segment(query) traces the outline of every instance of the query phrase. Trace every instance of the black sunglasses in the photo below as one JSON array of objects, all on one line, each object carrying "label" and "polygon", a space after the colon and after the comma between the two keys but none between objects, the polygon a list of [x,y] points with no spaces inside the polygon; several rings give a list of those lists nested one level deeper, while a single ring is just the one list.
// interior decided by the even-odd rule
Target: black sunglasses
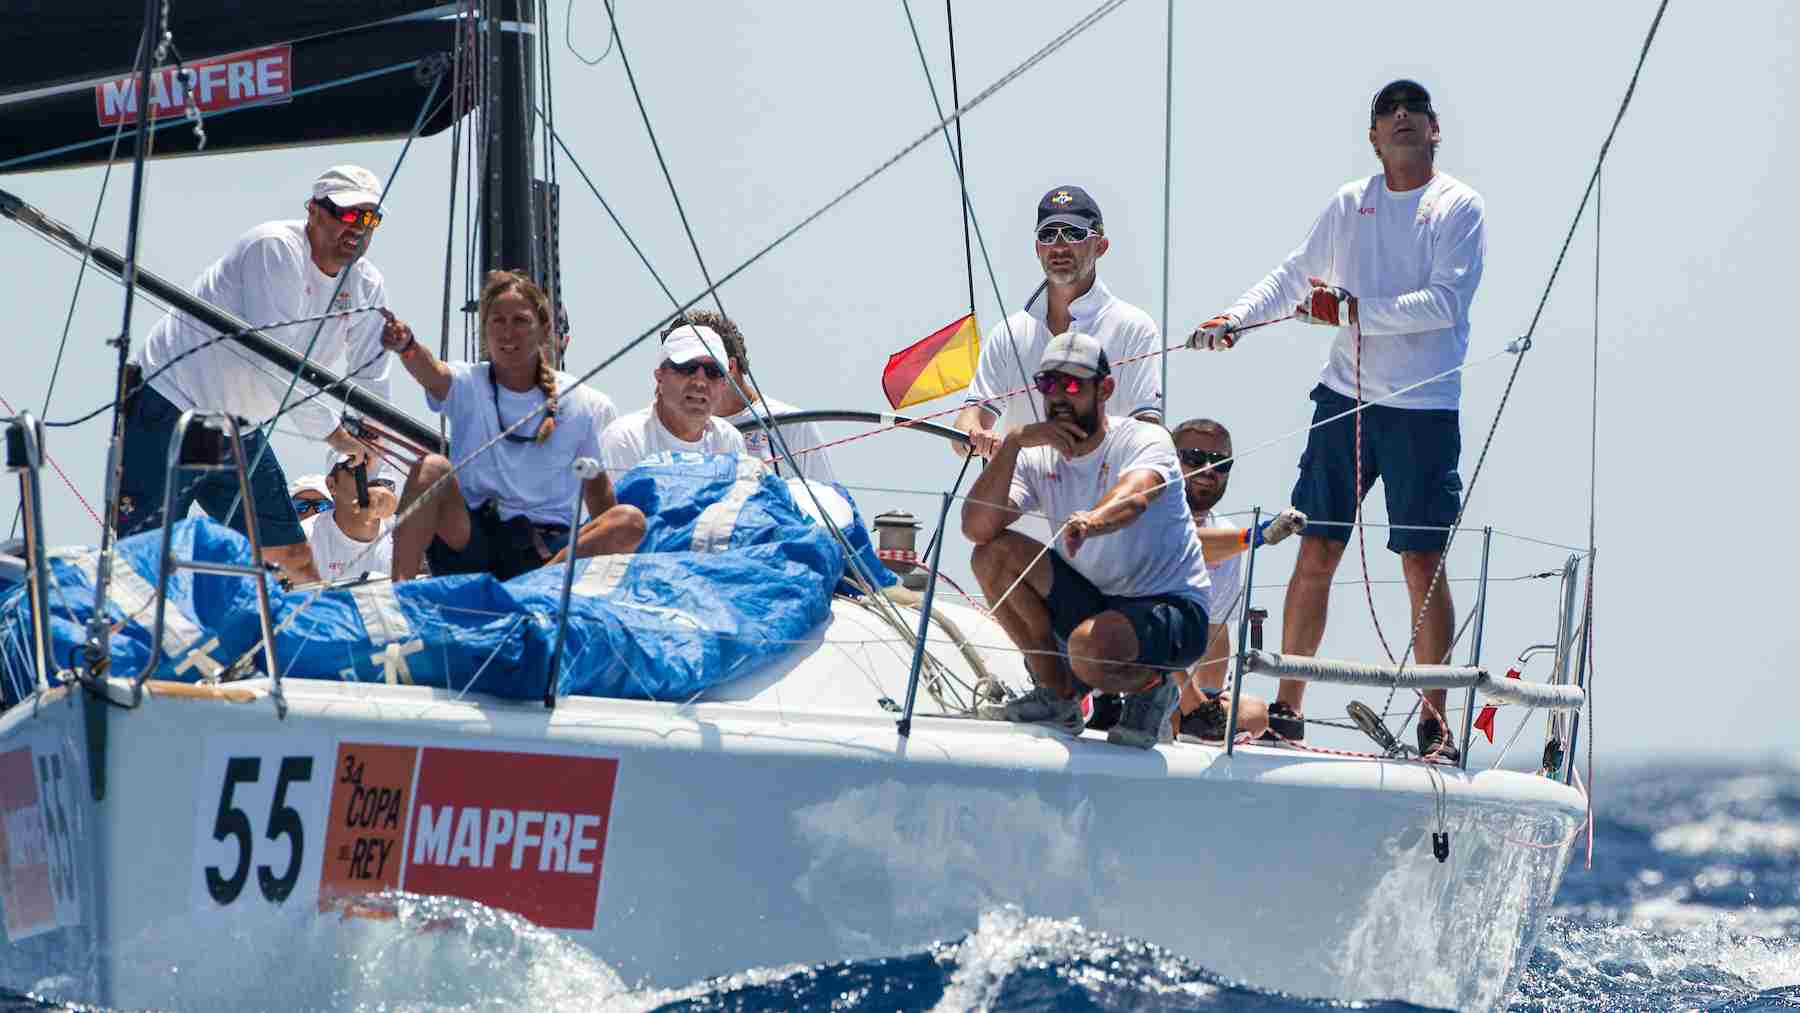
[{"label": "black sunglasses", "polygon": [[314,203],[330,217],[342,224],[372,230],[379,226],[384,218],[382,212],[377,209],[362,209],[338,206],[327,198],[315,198]]},{"label": "black sunglasses", "polygon": [[304,518],[313,513],[322,513],[333,509],[333,502],[328,499],[317,499],[296,497],[291,500],[296,513],[300,518]]},{"label": "black sunglasses", "polygon": [[685,377],[692,377],[697,370],[704,370],[706,376],[709,380],[716,381],[723,379],[726,374],[725,370],[714,362],[709,360],[696,360],[681,364],[676,364],[671,361],[665,360],[662,367],[676,372]]},{"label": "black sunglasses", "polygon": [[1060,242],[1070,244],[1083,242],[1091,236],[1098,234],[1096,230],[1080,226],[1067,224],[1053,224],[1040,227],[1036,233],[1036,242],[1041,245],[1054,245]]},{"label": "black sunglasses", "polygon": [[1209,469],[1222,475],[1230,472],[1232,464],[1232,454],[1207,451],[1194,448],[1181,448],[1178,452],[1180,461],[1185,468],[1194,470]]},{"label": "black sunglasses", "polygon": [[1411,114],[1430,114],[1432,110],[1429,100],[1420,95],[1403,93],[1398,95],[1387,96],[1375,105],[1374,111],[1377,116],[1389,115],[1402,106]]},{"label": "black sunglasses", "polygon": [[1035,374],[1033,381],[1035,388],[1042,394],[1047,395],[1060,391],[1070,396],[1077,395],[1084,385],[1093,382],[1093,378],[1082,378],[1055,371],[1046,371]]}]

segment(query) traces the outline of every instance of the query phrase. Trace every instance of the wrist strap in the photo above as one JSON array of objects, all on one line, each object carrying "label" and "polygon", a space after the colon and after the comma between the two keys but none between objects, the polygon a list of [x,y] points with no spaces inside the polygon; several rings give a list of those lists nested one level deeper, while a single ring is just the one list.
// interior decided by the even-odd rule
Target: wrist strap
[{"label": "wrist strap", "polygon": [[409,340],[406,346],[401,349],[396,353],[403,358],[410,357],[416,349],[417,344],[416,335],[409,335]]}]

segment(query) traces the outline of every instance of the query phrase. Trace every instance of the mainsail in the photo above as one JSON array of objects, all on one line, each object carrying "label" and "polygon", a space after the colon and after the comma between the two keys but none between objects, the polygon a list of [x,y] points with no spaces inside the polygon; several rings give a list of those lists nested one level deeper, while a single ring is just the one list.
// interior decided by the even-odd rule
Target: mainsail
[{"label": "mainsail", "polygon": [[449,81],[435,81],[455,46],[455,5],[435,0],[378,0],[255,4],[253,17],[238,0],[182,0],[169,5],[168,29],[187,76],[170,63],[153,71],[146,103],[131,64],[142,32],[142,14],[131,5],[99,0],[26,0],[0,30],[0,122],[0,174],[106,162],[116,134],[125,129],[117,157],[131,155],[130,129],[146,106],[156,132],[153,155],[193,154],[199,142],[194,131],[181,128],[190,106],[207,118],[230,116],[230,129],[208,132],[208,152],[404,136],[412,130],[435,83],[437,97],[419,132],[428,135],[446,128],[467,107],[452,96]]}]

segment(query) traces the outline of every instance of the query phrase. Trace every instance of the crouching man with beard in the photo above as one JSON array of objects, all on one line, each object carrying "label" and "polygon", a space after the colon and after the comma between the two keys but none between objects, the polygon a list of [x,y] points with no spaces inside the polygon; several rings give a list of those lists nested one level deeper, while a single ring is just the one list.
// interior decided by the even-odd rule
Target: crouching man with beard
[{"label": "crouching man with beard", "polygon": [[[1173,441],[1160,425],[1105,414],[1115,387],[1107,357],[1094,337],[1070,331],[1048,342],[1033,383],[1045,398],[1046,420],[1010,430],[977,480],[962,510],[963,533],[975,545],[972,566],[999,623],[1024,655],[1037,687],[992,715],[1011,721],[1056,724],[1078,735],[1085,728],[1079,700],[1089,688],[1127,695],[1119,722],[1108,732],[1108,741],[1145,749],[1168,739],[1186,668],[1203,656],[1207,644],[1209,584],[1205,556],[1177,485],[1181,474]],[[1048,515],[1058,543],[1050,547],[1009,528],[1027,510]]]}]

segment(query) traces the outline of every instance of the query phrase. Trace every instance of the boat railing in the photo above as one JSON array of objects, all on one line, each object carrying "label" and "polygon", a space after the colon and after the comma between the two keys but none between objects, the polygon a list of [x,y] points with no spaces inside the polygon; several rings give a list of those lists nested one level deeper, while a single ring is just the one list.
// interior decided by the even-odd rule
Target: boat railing
[{"label": "boat railing", "polygon": [[[1225,745],[1228,756],[1235,751],[1241,693],[1245,674],[1254,673],[1284,679],[1411,690],[1466,689],[1460,766],[1466,770],[1477,693],[1490,700],[1551,711],[1545,755],[1557,757],[1557,764],[1545,763],[1550,776],[1561,775],[1560,757],[1574,748],[1575,720],[1586,700],[1584,683],[1586,626],[1578,623],[1577,603],[1581,555],[1571,553],[1563,567],[1556,641],[1528,648],[1513,671],[1497,678],[1480,663],[1487,605],[1493,527],[1483,527],[1480,572],[1468,664],[1464,665],[1434,664],[1383,665],[1285,654],[1261,649],[1260,619],[1267,611],[1253,606],[1254,580],[1259,544],[1249,548],[1244,569],[1235,657],[1236,671],[1229,696]],[[1518,676],[1528,656],[1554,650],[1556,666],[1544,682],[1527,682]],[[1259,506],[1252,513],[1251,528],[1260,524],[1263,511]]]},{"label": "boat railing", "polygon": [[28,412],[22,412],[8,423],[6,434],[6,468],[19,476],[22,508],[24,512],[26,579],[30,601],[32,645],[35,653],[35,688],[40,697],[48,688],[48,667],[50,657],[48,555],[44,539],[42,504],[39,475],[44,459],[44,430],[41,422]]},{"label": "boat railing", "polygon": [[[166,621],[168,582],[175,571],[180,570],[250,578],[256,590],[263,652],[271,681],[271,695],[280,714],[286,716],[280,669],[275,662],[268,579],[258,532],[246,457],[236,419],[226,413],[205,413],[187,410],[178,417],[170,443],[165,479],[154,619],[148,658],[143,669],[133,677],[132,705],[141,701],[144,684],[157,668],[162,656]],[[179,560],[173,555],[174,510],[181,472],[234,470],[237,479],[251,556],[250,565],[189,559]]]}]

